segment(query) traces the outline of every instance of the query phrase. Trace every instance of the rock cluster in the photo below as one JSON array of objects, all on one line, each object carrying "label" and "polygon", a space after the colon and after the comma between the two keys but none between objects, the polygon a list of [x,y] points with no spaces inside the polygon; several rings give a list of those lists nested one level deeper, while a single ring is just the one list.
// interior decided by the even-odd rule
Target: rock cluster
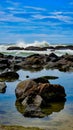
[{"label": "rock cluster", "polygon": [[42,47],[30,46],[29,46],[25,48],[16,46],[8,47],[7,50],[26,50],[39,51],[46,51],[47,49],[58,50],[63,50],[68,49],[73,50],[73,45],[57,45],[55,46]]},{"label": "rock cluster", "polygon": [[26,69],[29,70],[30,68],[31,71],[35,70],[39,70],[44,68],[49,69],[59,69],[61,71],[68,71],[73,70],[73,55],[66,55],[68,54],[58,57],[56,54],[52,53],[48,55],[42,55],[36,54],[29,56],[24,59],[25,60],[17,64],[20,68]]},{"label": "rock cluster", "polygon": [[50,55],[40,54],[35,54],[25,57],[21,57],[15,56],[15,57],[10,55],[8,56],[9,55],[4,55],[0,53],[0,68],[3,69],[7,69],[7,68],[13,71],[14,70],[23,69],[33,71],[37,71],[43,69],[43,68],[48,69],[59,69],[61,71],[69,71],[71,70],[72,72],[73,68],[73,55],[68,55],[68,54],[60,56],[60,57],[53,53],[49,54]]}]

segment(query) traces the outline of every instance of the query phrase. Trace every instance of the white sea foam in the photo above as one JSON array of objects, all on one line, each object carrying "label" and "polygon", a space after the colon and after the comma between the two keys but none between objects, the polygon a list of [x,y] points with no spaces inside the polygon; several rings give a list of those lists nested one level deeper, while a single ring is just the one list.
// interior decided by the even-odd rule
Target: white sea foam
[{"label": "white sea foam", "polygon": [[65,50],[55,50],[55,53],[60,56],[62,55],[69,54],[73,55],[73,50],[67,49]]},{"label": "white sea foam", "polygon": [[51,44],[46,41],[41,41],[43,42],[36,41],[32,43],[26,43],[22,41],[19,42],[18,43],[17,41],[16,46],[25,48],[29,46],[40,47],[47,47]]}]

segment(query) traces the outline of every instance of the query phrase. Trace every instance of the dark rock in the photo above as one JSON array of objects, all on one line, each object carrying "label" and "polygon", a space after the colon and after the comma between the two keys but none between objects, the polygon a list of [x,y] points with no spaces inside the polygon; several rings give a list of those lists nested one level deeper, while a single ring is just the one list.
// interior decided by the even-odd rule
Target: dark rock
[{"label": "dark rock", "polygon": [[23,50],[25,49],[20,47],[14,46],[10,47],[8,47],[7,50]]},{"label": "dark rock", "polygon": [[59,58],[56,54],[52,53],[50,54],[46,57],[46,62],[53,61],[51,62],[55,62],[59,60]]},{"label": "dark rock", "polygon": [[54,49],[57,50],[64,50],[68,49],[73,50],[73,45],[58,45],[60,46],[55,46]]},{"label": "dark rock", "polygon": [[30,47],[26,47],[25,50],[29,50],[36,51],[43,51],[45,49],[40,47],[28,46]]},{"label": "dark rock", "polygon": [[28,56],[26,59],[26,62],[33,65],[34,64],[35,65],[36,64],[37,65],[44,64],[44,59],[43,61],[44,55],[35,54],[35,55]]},{"label": "dark rock", "polygon": [[48,49],[54,49],[54,47],[53,46],[45,47],[41,47],[29,46],[30,47],[26,47],[25,50],[29,50],[36,51],[46,51]]},{"label": "dark rock", "polygon": [[6,58],[0,58],[0,68],[8,68],[9,64],[8,59]]},{"label": "dark rock", "polygon": [[[30,80],[27,80],[23,81],[18,84],[16,89],[15,90],[16,96],[18,100],[22,100],[31,93],[33,92],[33,91],[37,86],[36,82],[33,82],[35,81],[28,79]],[[30,91],[29,92],[29,90],[30,90]]]},{"label": "dark rock", "polygon": [[39,90],[39,94],[44,100],[44,101],[48,102],[49,101],[58,101],[59,99],[59,101],[63,99],[64,99],[65,95],[66,96],[65,92],[64,87],[63,87],[60,85],[56,85],[45,83],[43,84],[39,84],[38,88]]},{"label": "dark rock", "polygon": [[19,75],[15,72],[3,72],[5,73],[1,73],[0,76],[0,81],[13,81],[18,79],[19,77]]},{"label": "dark rock", "polygon": [[73,70],[73,55],[69,55],[67,54],[60,57],[59,57],[53,53],[52,53],[48,55],[40,54],[35,54],[25,57],[20,57],[16,56],[16,57],[9,55],[10,56],[4,55],[1,54],[0,63],[0,67],[1,69],[5,69],[9,68],[11,71],[15,71],[21,69],[28,70],[32,72],[35,71],[39,71],[43,69],[43,68],[50,69],[59,69],[61,71],[68,71]]},{"label": "dark rock", "polygon": [[40,78],[36,78],[32,80],[35,81],[37,83],[48,83],[50,82],[46,79],[48,78],[42,77],[38,77]]},{"label": "dark rock", "polygon": [[27,76],[26,74],[26,78],[29,78],[28,74]]},{"label": "dark rock", "polygon": [[5,82],[0,82],[0,93],[5,93],[6,89],[6,87],[7,87]]},{"label": "dark rock", "polygon": [[0,53],[0,58],[3,58],[4,56],[4,54]]},{"label": "dark rock", "polygon": [[43,76],[41,77],[48,80],[52,80],[57,79],[60,77],[54,76]]}]

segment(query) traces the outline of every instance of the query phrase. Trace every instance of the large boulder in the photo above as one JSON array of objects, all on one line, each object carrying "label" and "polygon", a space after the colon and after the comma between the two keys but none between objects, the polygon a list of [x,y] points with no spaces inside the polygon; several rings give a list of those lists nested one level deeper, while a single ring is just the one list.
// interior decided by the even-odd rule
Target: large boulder
[{"label": "large boulder", "polygon": [[17,86],[15,90],[16,95],[17,99],[17,101],[19,101],[24,107],[25,108],[24,115],[24,116],[28,115],[26,116],[37,117],[42,117],[44,116],[42,112],[41,114],[41,108],[44,107],[48,106],[50,102],[61,101],[65,101],[65,95],[66,97],[65,91],[63,86],[56,84],[58,85],[50,84],[47,79],[42,78],[38,78],[36,79],[31,79],[20,82]]}]

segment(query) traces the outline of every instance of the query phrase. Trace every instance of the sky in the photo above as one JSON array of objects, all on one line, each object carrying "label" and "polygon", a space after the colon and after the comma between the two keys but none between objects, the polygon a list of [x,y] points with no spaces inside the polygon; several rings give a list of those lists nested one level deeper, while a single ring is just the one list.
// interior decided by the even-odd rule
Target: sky
[{"label": "sky", "polygon": [[3,43],[15,43],[19,41],[24,41],[30,43],[36,41],[46,41],[50,43],[73,43],[73,0],[0,0],[0,44]]}]

